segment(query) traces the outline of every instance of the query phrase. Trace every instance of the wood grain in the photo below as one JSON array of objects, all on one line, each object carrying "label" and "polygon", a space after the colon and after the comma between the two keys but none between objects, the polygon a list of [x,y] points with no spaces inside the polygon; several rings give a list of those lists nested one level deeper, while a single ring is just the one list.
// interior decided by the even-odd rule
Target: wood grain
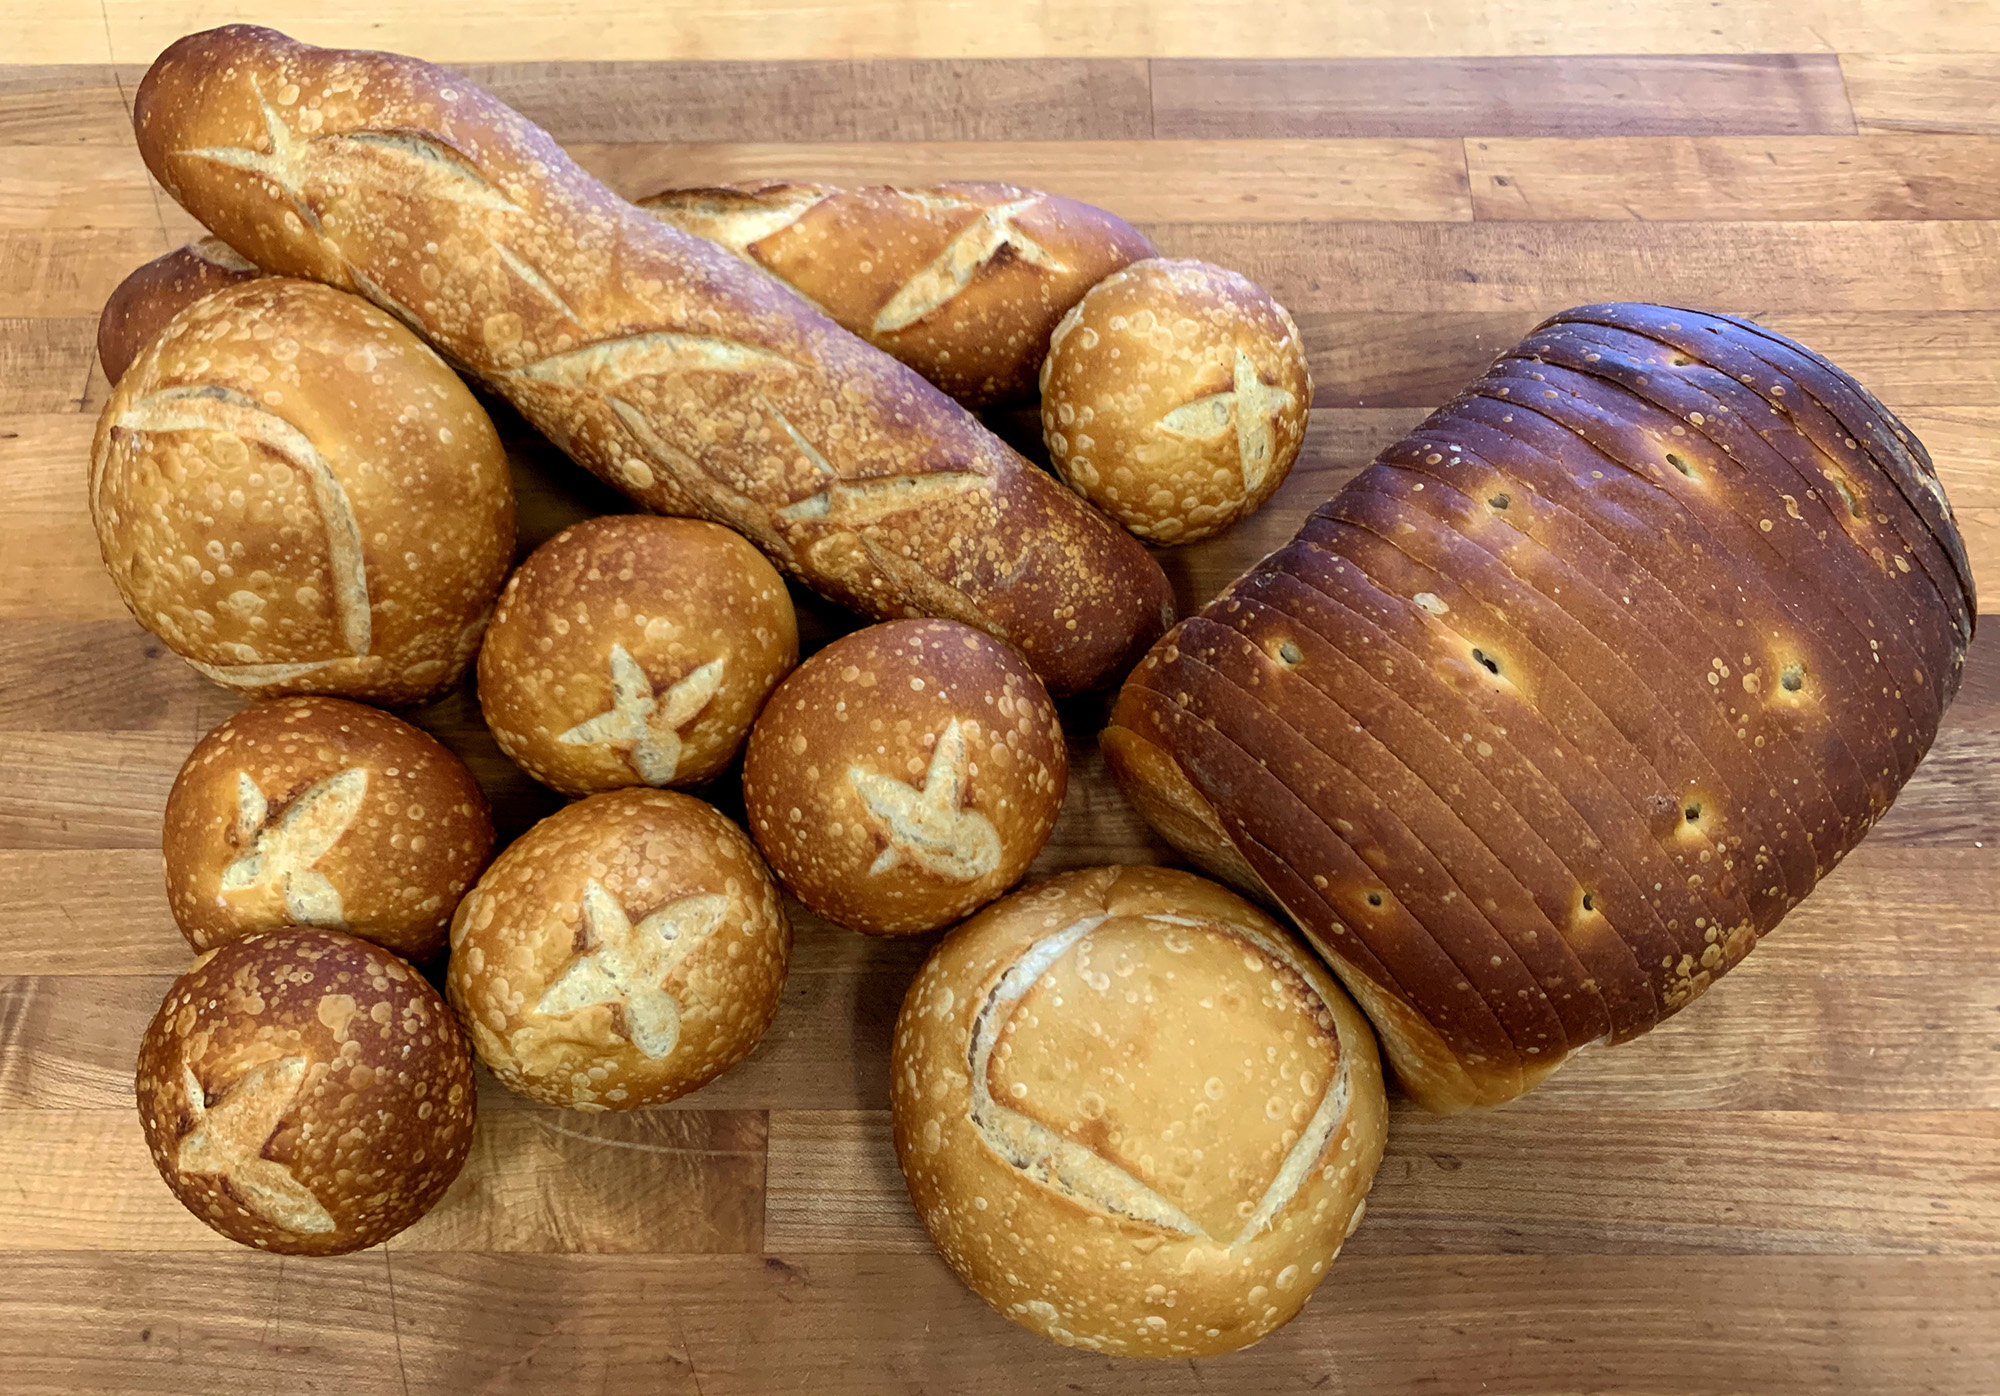
[{"label": "wood grain", "polygon": [[[572,1116],[530,1105],[483,1076],[475,1155],[439,1209],[385,1249],[336,1261],[292,1262],[229,1247],[175,1205],[139,1143],[130,1076],[139,1034],[190,953],[166,910],[158,851],[160,801],[192,743],[236,706],[133,624],[101,570],[84,507],[84,462],[107,386],[93,359],[96,310],[124,272],[192,233],[132,153],[127,100],[147,57],[181,29],[252,16],[316,40],[399,47],[454,62],[541,121],[619,189],[778,176],[885,182],[1009,178],[1101,203],[1144,225],[1168,251],[1234,265],[1268,285],[1299,317],[1318,391],[1306,451],[1272,504],[1221,538],[1161,555],[1184,609],[1203,603],[1370,459],[1550,312],[1587,299],[1653,297],[1746,312],[1816,347],[1871,386],[1929,444],[1961,521],[1989,614],[2000,600],[2000,13],[1979,0],[1498,6],[1481,3],[1224,5],[1221,0],[1046,5],[768,0],[733,6],[323,0],[249,13],[232,1],[51,0],[0,18],[0,58],[0,91],[0,1174],[0,1385],[9,1393],[463,1393],[1189,1391],[1988,1394],[2000,1357],[2000,632],[1984,628],[1936,749],[1875,833],[1726,981],[1641,1041],[1586,1053],[1502,1112],[1437,1120],[1398,1102],[1369,1216],[1300,1320],[1237,1357],[1142,1369],[1052,1347],[994,1316],[952,1277],[918,1228],[887,1145],[886,1077],[893,1018],[928,943],[866,940],[790,905],[798,943],[777,1022],[748,1061],[671,1108],[627,1116]],[[1063,704],[1074,773],[1057,831],[1032,872],[1172,857],[1110,783],[1095,745],[1103,695]],[[573,519],[629,507],[501,408],[527,550]],[[559,803],[498,754],[468,687],[411,715],[466,757],[511,837]],[[808,649],[855,621],[798,593]],[[995,429],[1039,460],[1035,414],[1002,413]],[[705,793],[740,817],[728,776]]]}]

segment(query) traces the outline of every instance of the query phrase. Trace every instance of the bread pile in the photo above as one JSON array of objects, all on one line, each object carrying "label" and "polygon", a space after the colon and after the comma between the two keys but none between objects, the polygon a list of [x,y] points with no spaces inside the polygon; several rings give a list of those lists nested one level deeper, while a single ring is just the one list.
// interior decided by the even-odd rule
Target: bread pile
[{"label": "bread pile", "polygon": [[[1919,444],[1877,402],[1823,360],[1746,322],[1634,304],[1558,315],[1308,520],[1300,536],[1179,626],[1153,544],[1189,543],[1234,524],[1276,493],[1305,441],[1313,385],[1296,324],[1266,292],[1226,268],[1155,258],[1145,237],[1108,212],[1010,184],[843,190],[810,182],[670,191],[635,207],[597,183],[521,116],[441,68],[231,25],[173,44],[139,85],[134,124],[149,169],[217,237],[137,271],[106,308],[100,344],[117,385],[92,450],[91,503],[107,565],[134,614],[204,675],[256,700],[197,746],[168,800],[163,840],[174,917],[200,952],[145,1037],[137,1085],[148,1145],[175,1195],[223,1235],[275,1251],[325,1255],[385,1241],[442,1198],[471,1147],[474,1059],[529,1100],[577,1111],[640,1109],[694,1091],[750,1054],[779,1016],[795,916],[812,913],[870,935],[945,934],[905,998],[891,1066],[895,1145],[917,1211],[949,1265],[1002,1314],[1058,1341],[1116,1355],[1188,1358],[1251,1344],[1298,1312],[1358,1221],[1382,1151],[1386,1111],[1375,1033],[1406,1092],[1435,1110],[1507,1100],[1586,1044],[1641,1034],[1722,975],[1866,833],[1925,751],[1958,681],[1975,606],[1949,508]],[[1241,897],[1183,871],[1096,867],[1018,890],[1062,817],[1083,694],[1124,681],[1102,747],[1130,800],[1188,857],[1293,920],[1325,960]],[[460,372],[651,513],[587,519],[513,564],[513,492],[495,431]],[[475,660],[478,703],[500,751],[570,803],[499,852],[478,780],[422,730],[363,703],[409,707],[454,688]],[[1034,397],[1060,482],[1016,455],[965,409]],[[787,577],[873,620],[805,659]],[[745,828],[725,817],[740,756]]]}]

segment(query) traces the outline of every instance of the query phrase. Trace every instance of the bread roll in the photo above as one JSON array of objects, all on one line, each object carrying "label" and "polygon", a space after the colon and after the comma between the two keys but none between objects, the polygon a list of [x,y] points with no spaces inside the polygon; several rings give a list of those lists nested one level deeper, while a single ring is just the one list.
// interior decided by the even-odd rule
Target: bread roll
[{"label": "bread roll", "polygon": [[175,982],[144,1035],[138,1058],[136,1098],[146,1141],[161,1175],[183,1205],[211,1228],[244,1245],[284,1254],[333,1256],[381,1243],[418,1220],[442,1197],[468,1156],[477,1099],[468,1052],[458,1026],[439,994],[414,970],[384,949],[337,932],[295,929],[230,942],[204,954]]},{"label": "bread roll", "polygon": [[778,572],[740,536],[709,522],[618,514],[577,523],[539,547],[507,583],[482,647],[478,665],[480,706],[500,748],[536,779],[571,796],[632,785],[687,786],[710,780],[732,760],[769,692],[797,662],[797,628],[789,595]]},{"label": "bread roll", "polygon": [[152,65],[135,98],[137,141],[150,169],[191,213],[263,267],[357,291],[409,322],[580,462],[654,512],[700,516],[742,532],[781,567],[837,602],[876,618],[931,614],[960,620],[1014,643],[1055,691],[1073,692],[1113,683],[1171,620],[1172,595],[1160,567],[1125,535],[1011,450],[915,373],[857,339],[718,246],[667,226],[595,182],[534,125],[453,73],[397,55],[315,49],[258,27],[230,26],[179,40]]},{"label": "bread roll", "polygon": [[641,207],[682,230],[720,243],[752,265],[771,273],[847,329],[904,362],[967,406],[985,407],[1033,399],[1038,370],[1057,322],[1092,285],[1134,260],[1155,255],[1148,239],[1112,213],[1065,197],[1003,183],[953,182],[915,188],[873,186],[856,189],[774,180],[746,185],[671,189],[638,201]]},{"label": "bread roll", "polygon": [[918,1213],[947,1261],[976,1292],[1009,1319],[1062,1343],[1120,1356],[1186,1359],[1253,1344],[1298,1312],[1358,1222],[1384,1146],[1386,1112],[1379,1059],[1365,1021],[1318,962],[1264,914],[1220,887],[1185,872],[1151,868],[1100,868],[1067,874],[999,902],[945,937],[910,987],[897,1022],[891,1070],[895,1147]]},{"label": "bread roll", "polygon": [[1552,318],[1312,515],[1299,535],[1163,640],[1122,690],[1103,744],[1113,772],[1167,837],[1220,871],[1234,869],[1289,910],[1371,1016],[1409,1093],[1438,1111],[1499,1102],[1524,1092],[1587,1043],[1628,1040],[1686,1005],[1745,955],[1880,819],[1929,745],[1959,682],[1977,607],[1964,551],[1936,474],[1919,442],[1859,385],[1817,355],[1750,322],[1656,305],[1588,305]]},{"label": "bread roll", "polygon": [[169,792],[163,826],[163,851],[170,906],[184,936],[196,950],[294,925],[345,931],[421,963],[442,951],[452,913],[491,855],[494,833],[488,805],[473,775],[456,756],[426,733],[375,709],[337,699],[301,696],[252,706],[226,720],[196,745]]},{"label": "bread roll", "polygon": [[98,356],[108,379],[114,387],[143,348],[182,309],[214,291],[262,275],[257,268],[218,239],[210,237],[183,246],[137,268],[114,289],[101,314],[97,337]]},{"label": "bread roll", "polygon": [[133,615],[201,673],[249,697],[321,692],[393,705],[419,702],[450,688],[470,665],[515,542],[512,487],[504,452],[484,409],[444,363],[407,329],[362,299],[307,282],[267,277],[223,288],[187,307],[147,346],[104,406],[93,448],[89,500],[105,564]]},{"label": "bread roll", "polygon": [[747,1055],[767,1030],[780,1002],[792,935],[775,885],[748,839],[715,809],[683,794],[639,788],[591,796],[541,821],[503,852],[460,906],[452,924],[448,991],[480,1058],[506,1086],[537,1101],[584,1111],[626,1110],[671,1100],[709,1082]]},{"label": "bread roll", "polygon": [[779,686],[753,729],[744,764],[744,799],[750,830],[786,887],[810,908],[845,926],[872,934],[915,934],[950,924],[1018,881],[1050,835],[1067,786],[1067,755],[1058,714],[1040,683],[1014,653],[971,628],[946,621],[905,621],[869,627],[826,646]]},{"label": "bread roll", "polygon": [[1185,544],[1214,535],[1260,507],[1284,481],[1303,443],[1313,388],[1298,329],[1288,313],[1262,289],[1235,272],[1199,261],[1151,259],[1135,263],[1092,288],[1055,329],[1041,376],[1043,437],[1058,471],[1073,488],[1139,536],[1157,544]]}]

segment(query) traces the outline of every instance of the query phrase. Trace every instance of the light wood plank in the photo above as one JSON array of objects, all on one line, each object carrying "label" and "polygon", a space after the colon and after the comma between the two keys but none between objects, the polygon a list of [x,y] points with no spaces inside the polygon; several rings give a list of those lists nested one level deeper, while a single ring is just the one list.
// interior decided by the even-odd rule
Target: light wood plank
[{"label": "light wood plank", "polygon": [[628,199],[673,186],[783,178],[845,183],[917,184],[954,179],[991,179],[1043,188],[1107,208],[1132,221],[1465,220],[1470,218],[1462,144],[1456,140],[1361,139],[1353,140],[1186,140],[864,144],[575,145],[570,153]]},{"label": "light wood plank", "polygon": [[1534,136],[1852,133],[1854,124],[1835,56],[1823,53],[1761,53],[1744,55],[1575,57],[1291,58],[1239,62],[1212,58],[1163,59],[1152,65],[1156,134],[1216,138],[1378,136]]},{"label": "light wood plank", "polygon": [[[86,386],[96,366],[95,340],[96,314],[86,317],[61,319],[0,317],[0,415],[74,413],[84,407]],[[18,450],[20,423],[11,422],[0,428],[0,453]]]},{"label": "light wood plank", "polygon": [[1473,139],[1465,142],[1475,214],[1479,219],[1592,221],[1982,219],[2000,218],[2000,138],[1897,134],[1856,137],[1695,137],[1558,140]]},{"label": "light wood plank", "polygon": [[53,143],[132,144],[132,128],[126,94],[112,65],[99,61],[74,66],[21,64],[13,61],[0,64],[0,145]]},{"label": "light wood plank", "polygon": [[14,317],[96,317],[111,290],[136,267],[187,240],[167,238],[156,224],[143,227],[0,230],[0,305]]},{"label": "light wood plank", "polygon": [[0,166],[0,232],[72,228],[147,230],[176,245],[204,235],[198,223],[155,185],[129,138],[119,147],[68,143],[6,145],[7,162]]},{"label": "light wood plank", "polygon": [[1886,52],[1842,53],[1840,61],[1849,97],[1861,131],[1955,132],[2000,136],[2000,67],[1976,52],[1946,47],[1935,53]]}]

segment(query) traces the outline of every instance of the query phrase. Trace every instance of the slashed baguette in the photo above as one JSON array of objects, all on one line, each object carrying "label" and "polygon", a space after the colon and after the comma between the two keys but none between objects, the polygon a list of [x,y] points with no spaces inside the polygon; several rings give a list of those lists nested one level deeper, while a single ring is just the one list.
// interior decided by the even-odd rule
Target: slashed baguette
[{"label": "slashed baguette", "polygon": [[1586,1043],[1628,1040],[1684,1006],[1742,958],[1873,827],[1929,747],[1960,680],[1976,613],[1972,579],[1947,500],[1920,442],[1852,379],[1812,352],[1744,320],[1648,304],[1582,306],[1549,320],[1311,516],[1295,539],[1162,639],[1122,689],[1103,743],[1113,773],[1163,834],[1209,868],[1284,905],[1363,1003],[1410,1094],[1436,1110],[1497,1103],[1522,1093]]},{"label": "slashed baguette", "polygon": [[964,621],[1014,644],[1055,692],[1081,691],[1113,680],[1172,619],[1165,574],[1134,541],[1008,448],[918,375],[860,341],[718,246],[669,227],[623,201],[576,166],[543,131],[484,92],[436,66],[396,55],[311,48],[268,29],[237,25],[191,35],[166,49],[142,82],[134,105],[138,143],[152,173],[209,229],[262,268],[355,290],[402,318],[586,466],[655,512],[701,516],[737,529],[810,587],[871,617],[931,615]]}]

